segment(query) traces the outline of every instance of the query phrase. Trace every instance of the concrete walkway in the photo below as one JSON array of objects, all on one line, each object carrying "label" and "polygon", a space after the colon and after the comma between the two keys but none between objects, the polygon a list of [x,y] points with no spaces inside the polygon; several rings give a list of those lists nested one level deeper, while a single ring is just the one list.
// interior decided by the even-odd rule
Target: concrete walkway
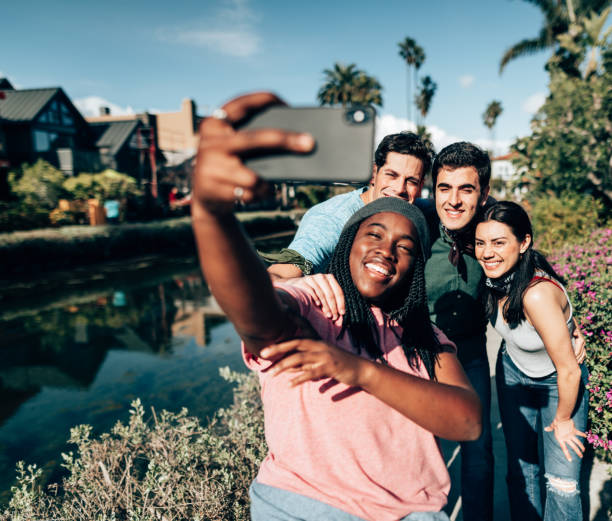
[{"label": "concrete walkway", "polygon": [[[495,462],[494,507],[494,521],[510,521],[508,500],[505,481],[506,465],[506,455],[503,434],[500,421],[494,377],[495,373],[495,363],[500,342],[500,337],[490,326],[487,335],[487,350],[491,369],[492,397],[492,408],[491,412],[493,436],[493,447]],[[588,521],[612,521],[607,515],[607,511],[612,505],[612,479],[609,472],[611,466],[594,459],[592,453],[585,455],[582,474],[581,487],[585,511],[589,512]],[[452,485],[446,510],[452,521],[480,521],[478,520],[463,520],[460,492],[460,453],[458,444],[452,442],[442,441],[442,448],[451,477]],[[580,521],[569,519],[565,521]]]}]

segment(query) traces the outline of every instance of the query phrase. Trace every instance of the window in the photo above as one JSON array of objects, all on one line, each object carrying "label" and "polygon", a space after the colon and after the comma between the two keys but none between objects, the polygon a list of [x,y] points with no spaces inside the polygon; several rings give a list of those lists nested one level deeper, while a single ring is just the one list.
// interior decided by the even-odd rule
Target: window
[{"label": "window", "polygon": [[66,105],[62,104],[60,105],[61,111],[61,116],[62,124],[66,126],[72,126],[74,125],[74,121],[70,111]]},{"label": "window", "polygon": [[66,105],[55,100],[53,100],[48,106],[47,110],[38,118],[38,121],[42,123],[46,123],[54,125],[60,125],[70,127],[74,127],[74,119],[70,110]]},{"label": "window", "polygon": [[54,148],[58,139],[58,134],[54,132],[43,131],[39,130],[35,130],[33,134],[34,134],[34,148],[36,152],[44,152],[48,151],[52,148]]}]

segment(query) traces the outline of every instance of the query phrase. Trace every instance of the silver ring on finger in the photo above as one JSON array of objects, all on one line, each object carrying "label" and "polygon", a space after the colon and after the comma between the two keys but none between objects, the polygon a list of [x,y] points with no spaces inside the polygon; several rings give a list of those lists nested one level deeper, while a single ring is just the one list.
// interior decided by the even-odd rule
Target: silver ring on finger
[{"label": "silver ring on finger", "polygon": [[226,111],[222,108],[217,108],[211,113],[210,117],[220,120],[225,121],[227,121],[228,117],[228,115]]},{"label": "silver ring on finger", "polygon": [[234,195],[235,203],[241,205],[245,204],[244,203],[243,199],[242,199],[244,195],[244,190],[241,186],[236,186],[234,189]]}]

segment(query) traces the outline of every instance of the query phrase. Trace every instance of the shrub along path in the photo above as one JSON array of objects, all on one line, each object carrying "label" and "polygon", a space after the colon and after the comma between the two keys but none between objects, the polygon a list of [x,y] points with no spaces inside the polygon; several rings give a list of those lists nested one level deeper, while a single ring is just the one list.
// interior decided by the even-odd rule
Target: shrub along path
[{"label": "shrub along path", "polygon": [[[9,280],[22,276],[28,276],[41,270],[55,270],[154,254],[174,256],[195,255],[195,246],[189,217],[182,217],[144,223],[131,223],[115,225],[89,226],[70,226],[0,234],[0,280]],[[274,234],[295,229],[296,222],[305,210],[293,211],[263,211],[238,213],[238,217],[251,237]]]}]

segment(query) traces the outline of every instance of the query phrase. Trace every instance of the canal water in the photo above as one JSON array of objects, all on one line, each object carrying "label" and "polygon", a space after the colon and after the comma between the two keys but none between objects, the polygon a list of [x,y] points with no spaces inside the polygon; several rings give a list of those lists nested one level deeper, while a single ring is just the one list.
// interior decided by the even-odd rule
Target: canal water
[{"label": "canal water", "polygon": [[6,505],[15,476],[15,463],[22,460],[42,466],[51,479],[61,478],[61,453],[75,448],[66,444],[71,426],[83,423],[93,425],[95,435],[110,429],[118,420],[127,421],[131,401],[139,397],[146,409],[177,411],[184,407],[204,422],[219,408],[232,404],[232,386],[219,376],[219,368],[227,366],[236,371],[244,371],[237,334],[221,313],[201,276],[195,259],[149,259],[107,266],[95,273],[88,270],[63,274],[9,289],[10,298],[0,299],[0,505]]}]

